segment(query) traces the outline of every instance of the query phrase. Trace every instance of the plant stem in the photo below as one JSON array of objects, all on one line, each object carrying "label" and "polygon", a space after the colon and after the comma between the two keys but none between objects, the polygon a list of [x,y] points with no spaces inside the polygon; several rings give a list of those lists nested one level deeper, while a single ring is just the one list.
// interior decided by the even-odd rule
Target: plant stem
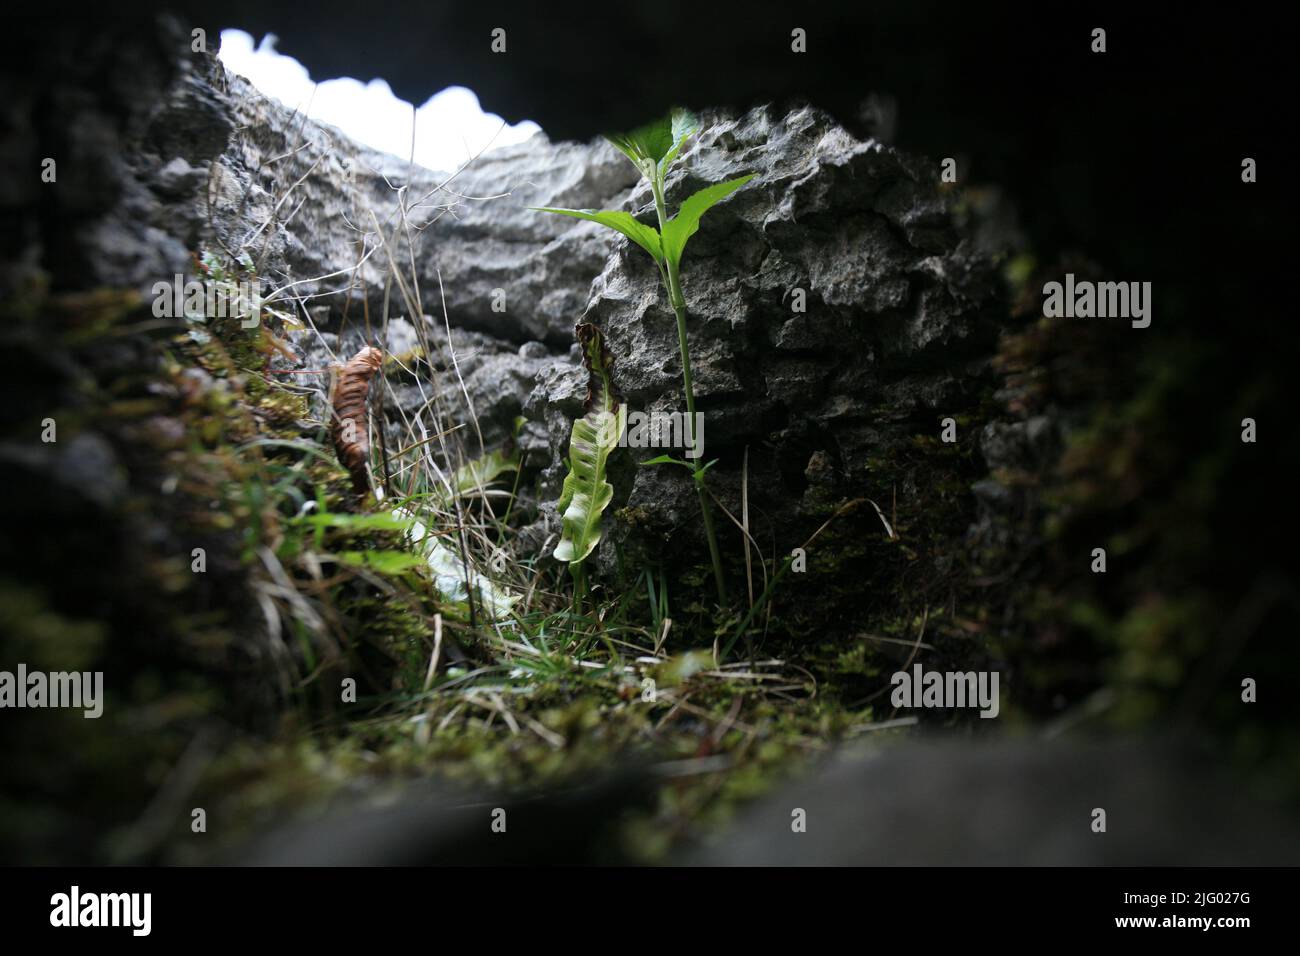
[{"label": "plant stem", "polygon": [[[700,504],[720,605],[725,607],[727,602],[725,585],[719,551],[710,508],[700,472],[703,458],[695,439],[695,404],[686,325],[686,307],[680,283],[678,268],[674,261],[667,259],[667,289],[676,318],[691,446],[697,453],[692,461],[697,494]],[[662,176],[657,169],[650,175],[661,235],[666,233],[667,218]]]},{"label": "plant stem", "polygon": [[583,562],[569,565],[574,579],[574,589],[572,610],[575,615],[581,615],[587,594],[587,586],[585,568]]}]

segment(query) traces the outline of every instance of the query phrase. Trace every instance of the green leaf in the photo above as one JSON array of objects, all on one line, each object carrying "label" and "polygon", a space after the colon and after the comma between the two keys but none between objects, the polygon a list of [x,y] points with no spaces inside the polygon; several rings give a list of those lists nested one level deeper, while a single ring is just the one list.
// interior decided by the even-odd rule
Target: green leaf
[{"label": "green leaf", "polygon": [[670,658],[656,668],[656,678],[660,686],[676,686],[688,680],[697,673],[709,670],[714,666],[712,655],[705,651],[690,651]]},{"label": "green leaf", "polygon": [[425,564],[425,557],[405,551],[390,550],[341,551],[334,556],[339,562],[353,567],[364,568],[383,574],[396,575]]},{"label": "green leaf", "polygon": [[470,589],[476,593],[475,603],[481,612],[486,611],[493,620],[505,620],[520,597],[503,586],[499,586],[464,560],[460,554],[443,544],[443,539],[453,533],[449,528],[440,533],[431,529],[412,512],[406,508],[397,508],[393,513],[410,523],[407,539],[432,573],[433,585],[443,600],[444,612],[450,609],[464,610],[464,619],[468,620]]},{"label": "green leaf", "polygon": [[713,459],[708,462],[693,472],[693,476],[697,482],[703,483],[705,475],[710,468],[717,463],[719,459]]},{"label": "green leaf", "polygon": [[709,209],[754,178],[754,173],[732,180],[711,186],[697,192],[682,203],[677,214],[666,224],[662,240],[663,255],[675,266],[679,266],[688,239],[698,230],[700,219]]},{"label": "green leaf", "polygon": [[693,466],[686,462],[675,458],[668,454],[664,454],[648,460],[638,463],[642,466],[669,464],[673,464],[682,466],[691,469]]},{"label": "green leaf", "polygon": [[406,530],[410,525],[410,521],[386,512],[359,515],[327,512],[306,514],[294,520],[310,526],[324,528],[328,527],[341,528],[352,531],[377,530]]},{"label": "green leaf", "polygon": [[677,109],[672,112],[671,127],[671,133],[673,144],[670,150],[659,162],[658,166],[661,178],[665,175],[669,167],[676,158],[685,142],[699,128],[695,116],[685,109]]},{"label": "green leaf", "polygon": [[656,165],[672,148],[675,142],[673,118],[670,114],[627,133],[615,133],[605,134],[605,138],[628,157],[640,170],[647,161]]},{"label": "green leaf", "polygon": [[569,458],[569,472],[564,481],[558,507],[562,520],[561,539],[554,551],[555,558],[572,566],[586,560],[602,537],[601,518],[613,497],[613,488],[606,479],[607,463],[610,455],[617,446],[626,422],[626,412],[612,380],[612,357],[605,347],[599,328],[589,323],[583,323],[576,328],[585,364],[590,372],[585,416],[575,421],[572,427]]},{"label": "green leaf", "polygon": [[[456,470],[452,480],[452,485],[458,495],[463,497],[477,493],[503,474],[517,470],[517,463],[512,456],[508,456],[499,450],[493,450],[480,458],[469,461]],[[445,489],[440,489],[440,497],[446,499]]]},{"label": "green leaf", "polygon": [[656,169],[661,177],[679,153],[686,139],[699,128],[696,119],[688,110],[678,108],[671,111],[669,115],[630,132],[605,134],[605,138],[628,158],[642,174],[651,177]]},{"label": "green leaf", "polygon": [[645,225],[634,218],[630,213],[619,211],[576,210],[547,207],[528,207],[534,210],[573,217],[599,223],[626,236],[647,251],[658,263],[663,261],[659,231],[653,227]]}]

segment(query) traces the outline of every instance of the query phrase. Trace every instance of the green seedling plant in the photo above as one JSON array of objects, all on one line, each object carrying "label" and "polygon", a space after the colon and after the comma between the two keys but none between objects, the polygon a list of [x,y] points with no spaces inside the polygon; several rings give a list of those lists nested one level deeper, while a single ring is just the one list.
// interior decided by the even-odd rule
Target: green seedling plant
[{"label": "green seedling plant", "polygon": [[[606,139],[624,154],[651,184],[659,228],[644,224],[628,212],[563,209],[544,207],[537,210],[592,221],[623,234],[653,257],[675,313],[691,447],[698,447],[695,442],[695,402],[686,323],[686,306],[680,276],[681,260],[688,241],[695,233],[705,212],[754,178],[752,174],[704,188],[682,202],[676,215],[669,219],[665,202],[665,180],[687,139],[698,130],[695,118],[685,110],[674,110],[671,115],[626,134],[606,134]],[[726,606],[726,591],[720,555],[704,476],[711,462],[703,464],[698,456],[689,463],[663,455],[645,464],[678,463],[690,469],[699,500],[720,604]]]}]

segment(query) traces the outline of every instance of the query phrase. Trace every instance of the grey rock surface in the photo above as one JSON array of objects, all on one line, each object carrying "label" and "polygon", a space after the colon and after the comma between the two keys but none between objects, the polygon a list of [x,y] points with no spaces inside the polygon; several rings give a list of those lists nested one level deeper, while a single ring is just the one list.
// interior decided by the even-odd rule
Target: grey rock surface
[{"label": "grey rock surface", "polygon": [[[667,184],[668,209],[705,186],[754,172],[757,178],[707,214],[687,249],[682,272],[698,408],[705,414],[705,460],[720,459],[710,474],[714,491],[732,512],[739,513],[742,458],[749,449],[748,485],[755,537],[781,555],[802,542],[839,502],[862,495],[881,500],[895,494],[898,509],[917,504],[888,462],[919,434],[937,436],[943,417],[960,415],[976,404],[999,321],[997,284],[987,243],[976,246],[931,163],[875,142],[859,142],[814,109],[784,115],[760,108],[738,118],[713,117]],[[632,409],[684,411],[675,319],[652,263],[638,248],[622,240],[595,281],[584,318],[603,327],[615,359],[615,376]],[[612,539],[654,561],[701,555],[703,539],[694,494],[680,469],[623,467],[616,479],[616,505],[636,512],[636,523],[618,522]],[[570,369],[544,375],[527,408],[545,423],[557,456],[545,478],[554,492],[562,478],[566,423],[580,408],[580,376]],[[647,183],[633,191],[629,207],[646,223],[655,221]],[[740,556],[740,533],[725,526],[723,551]],[[628,458],[645,460],[663,449],[632,449]]]},{"label": "grey rock surface", "polygon": [[422,312],[442,318],[444,308],[452,323],[520,344],[537,340],[566,351],[592,281],[607,255],[611,238],[596,225],[530,211],[529,206],[603,207],[618,201],[635,181],[635,173],[608,144],[551,144],[543,135],[482,154],[458,171],[440,173],[356,144],[334,128],[305,120],[257,92],[240,77],[220,72],[236,124],[230,142],[211,172],[212,225],[228,251],[250,254],[262,275],[272,275],[311,305],[324,305],[337,315],[369,305],[373,316],[382,314],[387,286],[393,313],[409,315],[413,310],[388,277],[395,262]]}]

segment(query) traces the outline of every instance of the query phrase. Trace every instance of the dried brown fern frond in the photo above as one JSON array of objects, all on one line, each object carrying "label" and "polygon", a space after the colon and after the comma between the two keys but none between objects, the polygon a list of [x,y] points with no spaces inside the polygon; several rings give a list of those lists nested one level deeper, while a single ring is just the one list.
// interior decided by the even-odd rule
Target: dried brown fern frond
[{"label": "dried brown fern frond", "polygon": [[333,417],[331,433],[337,456],[351,476],[354,493],[362,497],[371,490],[368,471],[369,449],[367,404],[371,379],[382,368],[383,356],[379,349],[367,346],[363,348],[341,368],[338,374],[333,399]]}]

